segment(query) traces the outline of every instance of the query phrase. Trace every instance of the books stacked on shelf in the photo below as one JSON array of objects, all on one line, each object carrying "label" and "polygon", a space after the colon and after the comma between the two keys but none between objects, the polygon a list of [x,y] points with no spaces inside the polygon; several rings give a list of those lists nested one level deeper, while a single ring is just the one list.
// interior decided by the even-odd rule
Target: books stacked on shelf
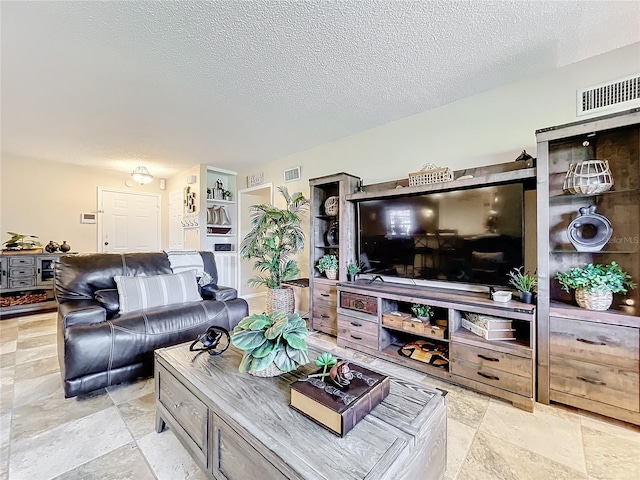
[{"label": "books stacked on shelf", "polygon": [[471,313],[465,313],[461,321],[462,327],[477,335],[482,337],[487,340],[515,340],[515,330],[512,324],[512,320]]},{"label": "books stacked on shelf", "polygon": [[342,389],[336,387],[328,377],[322,378],[311,376],[298,380],[291,384],[291,407],[325,428],[342,437],[389,395],[390,385],[389,377],[372,371],[359,365],[349,364],[353,378],[348,386]]}]

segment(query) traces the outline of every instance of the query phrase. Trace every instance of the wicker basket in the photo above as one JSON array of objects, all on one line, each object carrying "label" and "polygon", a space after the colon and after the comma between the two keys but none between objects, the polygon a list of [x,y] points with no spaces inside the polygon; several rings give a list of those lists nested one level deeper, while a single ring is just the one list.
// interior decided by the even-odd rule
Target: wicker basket
[{"label": "wicker basket", "polygon": [[336,280],[338,275],[338,271],[336,270],[325,270],[325,274],[328,279],[332,280]]},{"label": "wicker basket", "polygon": [[250,370],[246,372],[253,376],[266,378],[267,377],[275,377],[287,372],[280,370],[273,362],[269,366],[262,370],[257,371],[255,370]]},{"label": "wicker basket", "polygon": [[602,193],[608,191],[613,186],[614,182],[612,174],[607,160],[589,160],[570,165],[564,180],[563,189],[571,194],[583,194],[590,195]]},{"label": "wicker basket", "polygon": [[287,313],[295,313],[295,300],[293,288],[283,286],[281,289],[269,289],[267,294],[266,305],[266,312],[271,313],[275,311],[281,311]]},{"label": "wicker basket", "polygon": [[449,167],[441,167],[431,164],[425,164],[420,172],[409,173],[409,187],[451,181],[454,179],[453,173]]},{"label": "wicker basket", "polygon": [[576,301],[580,307],[591,310],[602,311],[607,310],[610,306],[613,299],[613,295],[611,291],[605,292],[590,291],[583,288],[575,290],[575,297]]}]

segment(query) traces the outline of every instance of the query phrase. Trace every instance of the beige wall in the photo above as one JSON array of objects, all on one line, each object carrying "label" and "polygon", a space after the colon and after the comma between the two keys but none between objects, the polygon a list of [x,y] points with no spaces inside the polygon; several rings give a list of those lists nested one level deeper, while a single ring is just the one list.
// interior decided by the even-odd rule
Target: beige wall
[{"label": "beige wall", "polygon": [[39,236],[43,246],[51,240],[61,243],[65,240],[72,247],[72,251],[87,252],[97,252],[97,231],[96,224],[80,224],[80,214],[97,211],[97,187],[105,187],[128,191],[139,191],[147,193],[163,193],[162,202],[162,220],[164,224],[164,206],[168,200],[159,187],[158,179],[145,186],[136,185],[128,189],[123,182],[131,178],[125,173],[40,160],[28,160],[3,157],[0,161],[0,228],[2,243],[8,239],[6,231],[11,231]]},{"label": "beige wall", "polygon": [[[472,167],[513,161],[523,149],[536,156],[535,130],[542,128],[577,121],[587,117],[576,117],[576,90],[640,72],[640,42],[635,44],[558,69],[482,93],[466,99],[371,129],[313,149],[278,159],[257,168],[239,172],[238,182],[246,182],[246,175],[264,172],[264,182],[273,182],[276,187],[283,184],[283,170],[297,166],[302,166],[302,180],[286,184],[290,191],[302,190],[308,196],[308,179],[343,171],[363,178],[364,185],[408,177],[408,173],[419,170],[424,163],[434,163],[455,170]],[[304,274],[308,273],[308,252],[301,257]]]}]

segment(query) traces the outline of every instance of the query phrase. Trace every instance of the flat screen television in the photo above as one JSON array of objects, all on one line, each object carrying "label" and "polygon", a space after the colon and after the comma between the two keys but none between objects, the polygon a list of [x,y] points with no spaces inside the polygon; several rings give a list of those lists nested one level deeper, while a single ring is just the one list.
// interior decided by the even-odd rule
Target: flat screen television
[{"label": "flat screen television", "polygon": [[524,189],[521,183],[477,187],[464,190],[420,194],[411,196],[366,200],[358,202],[358,254],[365,273],[396,277],[487,285],[508,286],[508,271],[524,264],[523,220],[524,216]]}]

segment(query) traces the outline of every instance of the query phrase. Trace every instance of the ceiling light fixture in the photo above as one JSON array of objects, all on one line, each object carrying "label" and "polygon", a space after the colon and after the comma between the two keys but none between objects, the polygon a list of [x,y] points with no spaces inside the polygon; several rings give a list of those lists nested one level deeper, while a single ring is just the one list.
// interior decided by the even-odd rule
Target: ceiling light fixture
[{"label": "ceiling light fixture", "polygon": [[148,184],[152,181],[153,177],[149,172],[145,166],[139,166],[135,168],[131,174],[132,178],[138,183],[142,185]]}]

